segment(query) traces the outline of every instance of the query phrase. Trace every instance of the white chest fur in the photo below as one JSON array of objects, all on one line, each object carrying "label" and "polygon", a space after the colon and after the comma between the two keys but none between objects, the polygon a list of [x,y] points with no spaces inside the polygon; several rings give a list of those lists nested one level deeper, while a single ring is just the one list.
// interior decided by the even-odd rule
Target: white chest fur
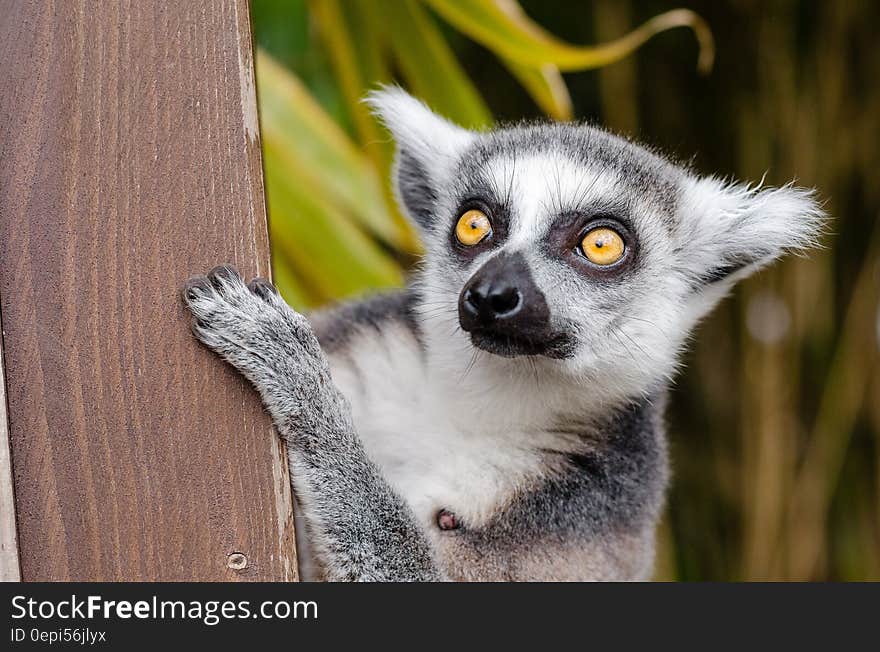
[{"label": "white chest fur", "polygon": [[351,344],[343,354],[329,357],[334,381],[351,403],[355,425],[368,454],[392,486],[407,501],[419,520],[432,531],[438,510],[445,509],[454,512],[461,522],[474,526],[482,524],[509,499],[517,488],[524,485],[539,465],[535,437],[514,428],[494,428],[481,417],[482,406],[469,402],[468,396],[451,397],[441,388],[425,366],[422,354],[411,335],[392,325],[380,338],[369,332]]}]

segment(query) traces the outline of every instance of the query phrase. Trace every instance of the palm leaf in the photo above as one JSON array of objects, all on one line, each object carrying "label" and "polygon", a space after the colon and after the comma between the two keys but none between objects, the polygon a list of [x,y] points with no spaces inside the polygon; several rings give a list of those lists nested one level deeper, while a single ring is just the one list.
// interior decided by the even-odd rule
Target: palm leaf
[{"label": "palm leaf", "polygon": [[619,39],[598,46],[576,46],[565,42],[548,33],[530,19],[516,2],[509,0],[427,0],[437,13],[461,31],[505,59],[527,66],[554,65],[565,71],[585,70],[604,66],[619,60],[632,52],[656,34],[677,27],[688,27],[693,30],[700,46],[698,68],[704,72],[710,70],[714,57],[714,46],[711,32],[703,19],[690,10],[678,9],[658,15]]},{"label": "palm leaf", "polygon": [[409,243],[407,236],[388,213],[379,176],[375,168],[364,154],[323,110],[294,75],[278,64],[261,49],[257,53],[257,79],[263,143],[273,147],[278,163],[283,165],[286,174],[314,195],[322,197],[338,211],[347,213],[359,224],[393,247],[405,248]]}]

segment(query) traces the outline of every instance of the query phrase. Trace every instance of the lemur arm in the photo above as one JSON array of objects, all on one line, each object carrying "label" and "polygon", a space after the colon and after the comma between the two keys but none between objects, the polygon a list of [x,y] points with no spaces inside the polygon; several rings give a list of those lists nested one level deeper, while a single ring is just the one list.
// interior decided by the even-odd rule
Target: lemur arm
[{"label": "lemur arm", "polygon": [[366,454],[354,428],[347,400],[333,384],[326,360],[307,320],[288,306],[269,282],[257,278],[247,286],[233,268],[221,265],[204,276],[189,279],[184,291],[184,300],[193,315],[193,331],[197,338],[229,362],[255,385],[287,445],[294,487],[327,580],[336,581],[435,581],[443,579],[428,540],[405,501],[393,491]]}]

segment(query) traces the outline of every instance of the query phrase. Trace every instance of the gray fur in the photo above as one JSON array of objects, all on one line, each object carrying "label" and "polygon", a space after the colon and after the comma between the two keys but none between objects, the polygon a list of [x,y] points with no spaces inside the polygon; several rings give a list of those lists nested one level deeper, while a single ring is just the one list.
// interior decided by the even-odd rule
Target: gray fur
[{"label": "gray fur", "polygon": [[[649,201],[660,215],[671,216],[675,213],[680,191],[680,183],[685,172],[661,155],[603,130],[584,124],[575,126],[559,123],[518,125],[486,134],[461,155],[460,163],[453,184],[459,193],[467,194],[475,179],[483,178],[488,163],[494,159],[519,159],[538,154],[549,154],[555,157],[563,156],[586,168],[599,168],[626,179],[627,183],[619,188],[620,194],[607,206],[612,210]],[[599,205],[586,206],[573,202],[554,207],[558,216],[585,210],[599,212],[607,207]]]},{"label": "gray fur", "polygon": [[381,331],[389,321],[394,321],[408,329],[417,340],[422,339],[415,307],[420,299],[414,290],[410,289],[406,291],[388,292],[374,295],[365,299],[348,302],[329,310],[321,311],[311,314],[309,318],[323,351],[329,354],[342,350],[349,345],[353,337],[367,329]]},{"label": "gray fur", "polygon": [[[547,451],[546,467],[542,481],[517,493],[490,522],[477,528],[469,528],[467,522],[457,531],[449,534],[457,558],[484,557],[480,568],[466,568],[452,561],[450,573],[461,579],[524,580],[547,579],[547,575],[524,572],[522,561],[534,548],[597,547],[615,548],[622,538],[640,542],[637,555],[631,554],[625,563],[603,569],[611,577],[618,579],[641,579],[640,569],[651,563],[654,525],[661,511],[668,472],[665,438],[660,417],[662,406],[643,398],[620,408],[600,423],[560,423],[559,430],[576,437],[584,444],[580,453]],[[566,569],[565,578],[582,580],[586,573],[563,557],[554,564]],[[492,564],[485,563],[486,557],[492,557]]]},{"label": "gray fur", "polygon": [[[286,305],[268,282],[256,280],[247,287],[233,269],[224,266],[189,282],[183,296],[193,315],[193,333],[254,383],[288,446],[292,479],[303,522],[297,538],[307,537],[317,576],[333,580],[519,580],[648,579],[652,570],[654,530],[662,508],[668,472],[662,416],[667,388],[690,330],[737,281],[786,251],[811,245],[823,218],[809,191],[789,187],[761,190],[708,179],[623,139],[586,125],[521,125],[485,133],[468,132],[444,120],[401,91],[387,90],[371,99],[400,145],[394,175],[400,202],[423,233],[427,254],[409,289],[317,313],[309,321]],[[461,318],[469,281],[499,277],[503,270],[523,288],[520,330],[488,331]],[[577,247],[584,230],[598,225],[615,229],[627,243],[619,265],[604,268],[588,263]],[[484,212],[493,224],[491,237],[469,248],[456,241],[453,230],[460,214],[474,207]],[[566,340],[565,356],[536,345],[541,333]]]},{"label": "gray fur", "polygon": [[325,563],[326,579],[340,581],[439,580],[441,576],[427,541],[404,501],[389,488],[372,462],[366,456],[354,430],[347,402],[332,382],[326,360],[307,320],[287,306],[269,283],[258,280],[247,287],[233,268],[223,265],[188,282],[183,296],[194,317],[194,335],[238,369],[255,385],[288,447],[294,489],[305,508],[313,544]]}]

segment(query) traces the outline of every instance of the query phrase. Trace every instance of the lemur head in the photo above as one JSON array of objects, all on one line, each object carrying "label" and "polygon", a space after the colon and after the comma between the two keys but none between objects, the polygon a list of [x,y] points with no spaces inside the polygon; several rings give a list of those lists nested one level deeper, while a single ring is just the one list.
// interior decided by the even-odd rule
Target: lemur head
[{"label": "lemur head", "polygon": [[792,187],[758,189],[701,177],[651,151],[592,126],[559,123],[523,125],[479,133],[463,129],[432,113],[425,105],[395,87],[374,93],[369,100],[394,136],[398,146],[395,179],[399,202],[420,229],[427,251],[421,275],[422,316],[432,344],[467,362],[473,351],[489,353],[478,357],[508,373],[537,364],[584,380],[599,379],[625,393],[642,392],[674,372],[676,357],[691,329],[735,283],[787,251],[812,245],[824,216],[809,190]]}]

